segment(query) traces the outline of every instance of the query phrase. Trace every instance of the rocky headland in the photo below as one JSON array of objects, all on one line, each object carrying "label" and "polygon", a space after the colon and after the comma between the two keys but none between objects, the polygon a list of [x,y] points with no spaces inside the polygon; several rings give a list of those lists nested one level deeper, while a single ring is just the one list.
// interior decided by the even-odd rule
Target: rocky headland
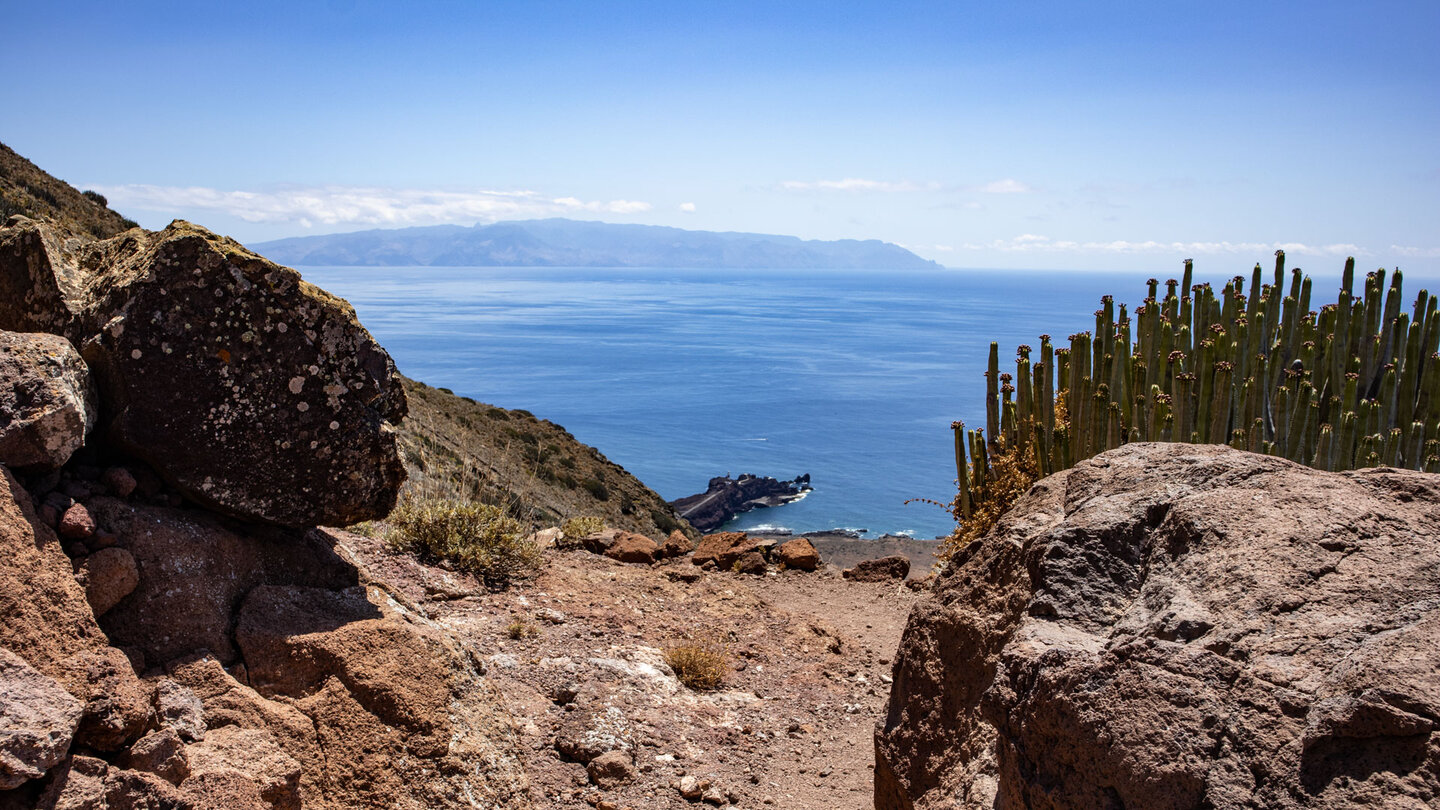
[{"label": "rocky headland", "polygon": [[705,492],[670,501],[670,506],[699,531],[713,531],[737,515],[754,509],[772,507],[790,503],[803,497],[812,489],[809,475],[805,474],[784,482],[771,477],[743,474],[736,478],[721,476],[710,479]]}]

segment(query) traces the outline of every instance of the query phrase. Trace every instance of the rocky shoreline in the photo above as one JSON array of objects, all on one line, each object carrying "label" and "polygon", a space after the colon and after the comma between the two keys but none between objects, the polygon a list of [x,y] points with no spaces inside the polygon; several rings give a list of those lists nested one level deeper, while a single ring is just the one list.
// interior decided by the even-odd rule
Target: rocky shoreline
[{"label": "rocky shoreline", "polygon": [[801,499],[812,490],[809,473],[788,481],[746,474],[731,479],[728,475],[711,478],[705,492],[670,501],[670,506],[700,532],[714,531],[737,515],[754,509],[779,506]]}]

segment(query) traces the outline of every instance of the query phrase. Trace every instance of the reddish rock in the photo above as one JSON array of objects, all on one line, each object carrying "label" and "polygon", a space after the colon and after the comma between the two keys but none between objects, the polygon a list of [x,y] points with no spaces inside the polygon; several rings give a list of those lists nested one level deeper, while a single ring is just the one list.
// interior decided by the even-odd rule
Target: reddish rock
[{"label": "reddish rock", "polygon": [[896,555],[876,559],[860,561],[853,568],[843,571],[843,577],[859,582],[881,582],[893,580],[902,580],[908,575],[910,568],[910,562],[908,558],[900,555]]},{"label": "reddish rock", "polygon": [[392,595],[374,585],[337,592],[318,588],[259,586],[246,595],[234,636],[243,653],[248,680],[263,697],[286,700],[310,718],[321,754],[318,762],[301,763],[320,772],[323,802],[304,795],[306,807],[402,806],[459,807],[470,801],[486,806],[524,806],[525,778],[515,751],[508,718],[493,689],[475,672],[470,656],[436,625],[407,611]]},{"label": "reddish rock", "polygon": [[53,771],[38,804],[38,808],[60,810],[200,810],[167,781],[155,774],[113,767],[100,759],[84,756],[76,756]]},{"label": "reddish rock", "polygon": [[75,503],[66,510],[59,521],[58,531],[62,538],[74,540],[85,540],[96,533],[96,523],[89,511],[83,504]]},{"label": "reddish rock", "polygon": [[88,368],[69,341],[57,335],[0,331],[0,462],[12,468],[40,471],[59,469],[83,443],[85,436],[95,424],[97,403]]},{"label": "reddish rock", "polygon": [[610,790],[634,779],[636,774],[630,755],[617,751],[609,751],[591,760],[588,764],[586,770],[591,781],[602,790]]},{"label": "reddish rock", "polygon": [[648,564],[654,562],[659,553],[659,547],[649,538],[632,532],[622,532],[611,546],[605,550],[604,555],[621,562]]},{"label": "reddish rock", "polygon": [[0,646],[0,791],[10,790],[39,777],[63,759],[69,748],[82,714],[82,705],[55,680],[37,671],[17,655]]},{"label": "reddish rock", "polygon": [[728,571],[743,554],[758,550],[764,545],[761,540],[749,537],[742,532],[724,532],[703,536],[692,557],[692,564],[701,565],[713,561],[719,569]]},{"label": "reddish rock", "polygon": [[123,764],[129,769],[153,773],[178,786],[191,774],[184,742],[174,730],[165,728],[149,733],[134,743],[123,759]]},{"label": "reddish rock", "polygon": [[576,542],[580,547],[597,554],[604,554],[618,539],[623,532],[619,529],[607,528],[580,538]]},{"label": "reddish rock", "polygon": [[1440,706],[1440,544],[1440,476],[1380,468],[1334,474],[1219,446],[1136,443],[1105,453],[1037,483],[985,537],[958,551],[925,600],[913,609],[896,659],[890,705],[876,734],[875,806],[884,810],[915,807],[1180,808],[1424,807],[1440,803],[1440,746],[1436,743]]},{"label": "reddish rock", "polygon": [[689,553],[694,550],[696,544],[680,530],[676,529],[670,533],[661,547],[661,556],[667,558],[679,557]]},{"label": "reddish rock", "polygon": [[813,571],[817,569],[820,563],[820,555],[811,542],[805,538],[796,538],[779,545],[772,554],[775,560],[787,568],[805,571]]},{"label": "reddish rock", "polygon": [[140,735],[149,712],[148,695],[122,652],[107,645],[107,639],[96,623],[92,611],[54,532],[40,522],[31,508],[31,501],[5,467],[0,466],[0,617],[0,645],[16,653],[32,667],[62,684],[85,707],[76,740],[101,750],[114,750]]},{"label": "reddish rock", "polygon": [[276,810],[297,810],[301,806],[300,785],[301,765],[280,747],[274,735],[267,730],[242,729],[232,726],[225,726],[211,731],[202,742],[188,746],[185,751],[191,774],[180,787],[188,793],[194,789],[193,781],[205,783],[207,775],[232,771],[242,774],[254,784],[266,807]]},{"label": "reddish rock", "polygon": [[160,679],[155,688],[153,702],[154,722],[159,726],[173,731],[186,742],[195,742],[205,739],[207,731],[202,702],[194,691],[170,679]]},{"label": "reddish rock", "polygon": [[102,549],[84,557],[77,573],[80,582],[84,586],[87,600],[96,616],[104,614],[132,592],[139,583],[139,572],[133,556],[122,548],[111,547]]},{"label": "reddish rock", "polygon": [[197,808],[220,810],[272,810],[276,806],[265,800],[260,791],[260,787],[249,775],[237,770],[227,769],[207,771],[187,778],[181,786],[183,796]]},{"label": "reddish rock", "polygon": [[758,575],[766,574],[767,568],[765,557],[758,551],[748,551],[738,557],[729,569],[736,573]]},{"label": "reddish rock", "polygon": [[210,650],[226,665],[237,659],[232,630],[241,600],[252,589],[262,584],[308,584],[342,589],[358,582],[355,568],[334,554],[330,542],[317,534],[270,530],[247,535],[204,513],[96,497],[90,504],[101,523],[119,532],[142,574],[138,585],[128,597],[100,617],[100,623],[114,644],[138,648],[150,662],[164,663],[199,650]]},{"label": "reddish rock", "polygon": [[104,472],[101,478],[101,482],[112,495],[119,498],[127,498],[134,492],[138,485],[137,479],[129,470],[123,467],[111,467]]}]

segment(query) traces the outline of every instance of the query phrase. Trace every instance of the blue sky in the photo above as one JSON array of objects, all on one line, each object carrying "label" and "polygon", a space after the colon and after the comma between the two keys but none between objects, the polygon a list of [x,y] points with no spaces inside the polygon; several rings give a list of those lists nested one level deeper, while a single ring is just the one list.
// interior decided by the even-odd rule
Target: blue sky
[{"label": "blue sky", "polygon": [[106,192],[113,206],[151,228],[183,216],[248,241],[368,228],[550,216],[896,242],[949,266],[1169,270],[1189,256],[1216,273],[1239,271],[1286,245],[1294,265],[1329,271],[1352,253],[1365,265],[1440,270],[1440,2],[968,3],[284,2],[0,2],[7,35],[0,56],[0,140],[73,184]]}]

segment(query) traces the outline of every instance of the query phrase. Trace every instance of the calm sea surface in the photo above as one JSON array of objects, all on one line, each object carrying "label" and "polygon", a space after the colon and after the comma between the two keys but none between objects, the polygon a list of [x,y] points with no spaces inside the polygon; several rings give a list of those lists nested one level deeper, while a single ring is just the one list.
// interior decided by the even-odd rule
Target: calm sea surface
[{"label": "calm sea surface", "polygon": [[912,272],[499,268],[323,268],[301,268],[304,277],[353,302],[362,320],[408,376],[506,408],[523,408],[563,426],[669,499],[703,491],[712,475],[748,473],[786,478],[810,472],[816,490],[801,502],[740,516],[732,527],[778,526],[798,532],[843,527],[932,538],[953,528],[948,512],[910,498],[948,501],[953,494],[952,420],[983,426],[983,371],[990,340],[1000,341],[1002,365],[1012,361],[1016,344],[1038,345],[1042,331],[1059,340],[1091,327],[1101,294],[1134,304],[1144,296],[1144,274],[969,270]]}]

